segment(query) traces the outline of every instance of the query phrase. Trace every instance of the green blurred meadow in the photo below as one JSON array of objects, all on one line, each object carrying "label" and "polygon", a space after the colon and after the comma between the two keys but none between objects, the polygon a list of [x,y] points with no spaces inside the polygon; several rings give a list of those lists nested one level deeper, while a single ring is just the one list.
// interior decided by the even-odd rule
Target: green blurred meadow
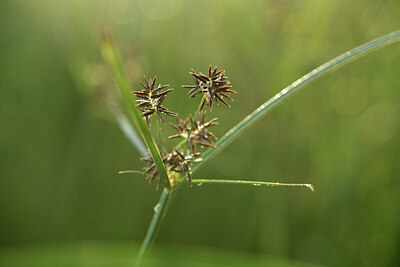
[{"label": "green blurred meadow", "polygon": [[[326,61],[358,45],[400,28],[400,1],[290,0],[209,1],[159,0],[72,0],[56,1],[1,0],[0,8],[0,266],[131,266],[160,194],[139,175],[117,175],[118,170],[141,169],[139,154],[120,130],[107,106],[114,96],[115,86],[99,52],[98,35],[102,27],[108,27],[120,49],[134,89],[138,89],[142,75],[157,76],[161,83],[169,83],[175,90],[165,101],[166,106],[184,116],[194,111],[200,98],[188,99],[181,84],[191,84],[190,69],[205,72],[210,64],[225,69],[237,94],[231,109],[220,106],[213,109],[213,116],[219,117],[220,125],[212,131],[220,137],[249,113],[290,83]],[[252,187],[235,185],[206,185],[181,189],[173,201],[161,228],[153,251],[147,260],[147,266],[323,266],[400,266],[400,90],[400,44],[393,44],[354,62],[316,81],[261,120],[197,173],[196,178],[246,179],[315,184],[315,193],[303,188]]]}]

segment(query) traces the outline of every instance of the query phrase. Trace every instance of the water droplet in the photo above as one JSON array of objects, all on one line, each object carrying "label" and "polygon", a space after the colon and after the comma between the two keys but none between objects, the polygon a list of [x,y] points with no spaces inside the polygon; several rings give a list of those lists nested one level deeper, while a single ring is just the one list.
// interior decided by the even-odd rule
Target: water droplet
[{"label": "water droplet", "polygon": [[261,186],[261,184],[259,184],[255,183],[255,184],[252,185],[254,186]]},{"label": "water droplet", "polygon": [[304,185],[312,191],[315,191],[315,189],[313,185],[311,184],[306,184]]},{"label": "water droplet", "polygon": [[154,212],[157,212],[159,208],[159,203],[157,203],[157,204],[154,208]]},{"label": "water droplet", "polygon": [[204,184],[202,183],[198,183],[197,186],[202,186]]}]

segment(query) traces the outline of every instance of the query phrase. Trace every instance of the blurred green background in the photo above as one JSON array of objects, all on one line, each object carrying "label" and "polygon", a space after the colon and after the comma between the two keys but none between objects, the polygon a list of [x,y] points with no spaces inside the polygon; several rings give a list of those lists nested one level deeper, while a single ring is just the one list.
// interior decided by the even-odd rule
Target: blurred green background
[{"label": "blurred green background", "polygon": [[[257,107],[293,81],[324,62],[360,44],[400,28],[400,0],[377,1],[259,0],[240,1],[128,0],[101,1],[1,0],[0,8],[0,266],[130,266],[147,228],[160,192],[138,175],[117,175],[118,170],[141,169],[139,155],[122,133],[106,105],[115,86],[100,56],[97,38],[102,24],[110,29],[121,52],[134,88],[138,89],[142,75],[157,75],[160,83],[169,83],[175,90],[166,101],[166,106],[184,116],[193,111],[201,99],[187,99],[185,90],[179,85],[191,83],[190,69],[205,72],[210,64],[226,69],[234,90],[238,91],[231,109],[220,106],[213,110],[221,125],[213,131],[219,137]],[[373,53],[315,82],[260,121],[195,175],[200,178],[252,179],[315,184],[315,193],[302,188],[272,188],[229,185],[206,185],[181,190],[174,200],[159,233],[155,249],[148,262],[149,266],[203,266],[212,263],[216,266],[253,264],[279,266],[315,265],[338,266],[398,266],[400,262],[400,156],[400,90],[400,45],[395,44]]]}]

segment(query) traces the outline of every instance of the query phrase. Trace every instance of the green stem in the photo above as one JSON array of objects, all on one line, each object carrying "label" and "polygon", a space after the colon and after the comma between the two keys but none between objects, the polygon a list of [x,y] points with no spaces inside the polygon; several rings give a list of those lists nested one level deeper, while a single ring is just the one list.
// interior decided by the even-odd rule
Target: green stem
[{"label": "green stem", "polygon": [[[193,116],[194,121],[196,121],[200,112],[201,106],[202,103],[205,98],[205,95],[203,95],[203,97],[200,102],[195,113],[194,114],[194,118]],[[187,138],[186,140],[182,140],[176,147],[177,148],[179,148],[183,146],[184,145],[185,145],[184,152],[185,153],[186,153],[188,146],[189,139]],[[192,132],[192,129],[191,130]]]},{"label": "green stem", "polygon": [[169,188],[170,184],[168,175],[156,143],[145,121],[142,116],[142,113],[136,105],[136,103],[131,93],[131,85],[123,65],[120,53],[108,35],[105,32],[101,40],[101,50],[104,60],[109,66],[118,88],[122,96],[122,98],[129,107],[129,114],[134,122],[136,123],[138,129],[150,152],[158,171],[160,177],[165,187]]},{"label": "green stem", "polygon": [[215,179],[192,179],[192,184],[197,184],[199,185],[207,183],[222,184],[247,184],[255,186],[259,186],[263,185],[268,186],[285,186],[302,187],[306,187],[310,189],[312,191],[314,191],[314,186],[311,184],[299,184],[272,182],[255,181],[241,180],[235,180]]},{"label": "green stem", "polygon": [[186,142],[185,138],[184,140],[183,140],[175,147],[178,148],[182,147],[182,144],[183,146]]},{"label": "green stem", "polygon": [[149,250],[156,237],[159,228],[162,221],[165,216],[167,209],[174,192],[172,189],[164,188],[159,201],[157,205],[155,206],[154,211],[155,211],[145,237],[142,243],[141,247],[137,256],[135,266],[140,266],[144,256]]},{"label": "green stem", "polygon": [[154,117],[156,122],[155,121],[157,132],[158,132],[159,144],[159,151],[162,151],[163,147],[163,142],[161,130],[160,123],[159,119],[156,117]]},{"label": "green stem", "polygon": [[200,102],[194,115],[194,119],[196,120],[198,115],[199,115],[202,103],[205,99],[206,98],[206,94],[204,94]]}]

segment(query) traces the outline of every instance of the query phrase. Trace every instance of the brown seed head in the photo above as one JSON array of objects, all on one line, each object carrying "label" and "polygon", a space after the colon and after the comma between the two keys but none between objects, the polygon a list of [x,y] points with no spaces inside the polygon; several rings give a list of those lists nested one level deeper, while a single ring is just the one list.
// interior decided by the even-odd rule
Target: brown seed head
[{"label": "brown seed head", "polygon": [[175,112],[170,111],[162,105],[162,103],[166,96],[170,92],[174,90],[172,88],[164,90],[170,85],[159,85],[155,89],[156,80],[156,76],[152,79],[148,80],[144,75],[145,82],[140,81],[140,82],[144,89],[141,91],[133,91],[132,93],[138,98],[140,98],[136,101],[140,103],[137,105],[141,110],[143,115],[146,119],[148,126],[152,125],[151,124],[150,118],[153,114],[157,113],[161,120],[166,123],[164,118],[162,114],[173,116],[178,116]]},{"label": "brown seed head", "polygon": [[195,85],[185,85],[181,87],[191,89],[188,93],[189,97],[194,97],[202,92],[204,94],[204,98],[201,104],[201,111],[206,104],[211,111],[213,106],[214,102],[221,102],[225,105],[229,107],[231,106],[226,102],[226,98],[233,102],[233,99],[228,95],[233,93],[237,93],[236,91],[229,89],[233,86],[231,86],[227,76],[225,76],[225,71],[219,70],[215,66],[213,70],[211,64],[208,72],[208,77],[202,73],[196,73],[192,70],[190,73],[193,77],[195,81]]},{"label": "brown seed head", "polygon": [[[190,164],[194,162],[198,162],[202,160],[200,157],[201,155],[200,153],[196,153],[193,155],[187,155],[185,156],[181,150],[174,147],[172,152],[168,154],[163,157],[163,162],[167,168],[169,172],[174,172],[179,173],[183,178],[186,174],[191,184],[191,175]],[[146,176],[146,180],[149,180],[150,184],[158,175],[158,172],[155,164],[153,159],[150,155],[149,157],[141,158],[142,161],[147,162],[147,166],[143,168],[144,173]],[[160,186],[161,179],[158,177],[158,181],[157,188]]]},{"label": "brown seed head", "polygon": [[178,131],[178,134],[169,136],[170,139],[177,139],[179,138],[188,139],[189,147],[193,156],[196,152],[196,147],[214,147],[213,142],[218,139],[213,133],[208,130],[209,126],[210,127],[218,124],[217,117],[205,123],[205,119],[206,111],[200,113],[199,117],[197,121],[193,119],[191,115],[184,121],[177,117],[177,125],[171,124],[172,127]]}]

